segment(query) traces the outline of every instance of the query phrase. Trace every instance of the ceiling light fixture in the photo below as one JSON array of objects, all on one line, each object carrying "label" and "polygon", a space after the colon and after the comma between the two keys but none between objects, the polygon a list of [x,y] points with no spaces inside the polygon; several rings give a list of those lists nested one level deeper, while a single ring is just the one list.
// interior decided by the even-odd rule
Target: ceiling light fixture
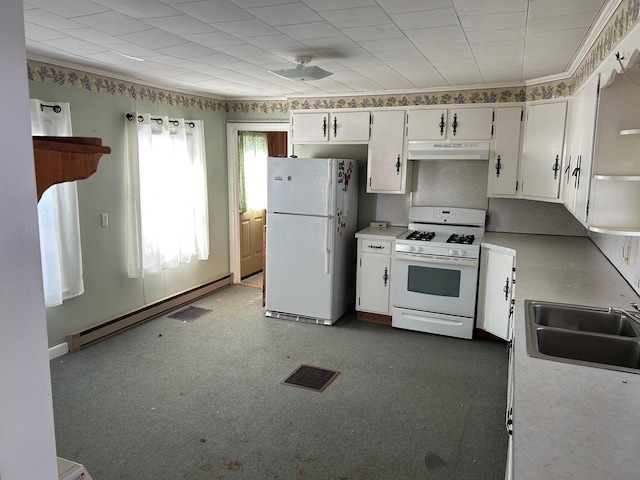
[{"label": "ceiling light fixture", "polygon": [[305,82],[304,81],[318,80],[334,74],[316,66],[307,66],[311,59],[311,57],[307,56],[305,57],[298,57],[294,59],[298,64],[295,68],[291,69],[269,71],[273,74],[288,80]]}]

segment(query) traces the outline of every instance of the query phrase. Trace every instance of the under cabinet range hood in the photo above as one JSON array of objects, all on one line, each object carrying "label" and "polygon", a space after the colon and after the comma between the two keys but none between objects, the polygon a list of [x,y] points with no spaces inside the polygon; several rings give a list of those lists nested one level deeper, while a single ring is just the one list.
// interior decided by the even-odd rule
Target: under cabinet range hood
[{"label": "under cabinet range hood", "polygon": [[488,160],[489,156],[490,142],[461,142],[441,143],[411,140],[407,142],[407,158],[410,160]]}]

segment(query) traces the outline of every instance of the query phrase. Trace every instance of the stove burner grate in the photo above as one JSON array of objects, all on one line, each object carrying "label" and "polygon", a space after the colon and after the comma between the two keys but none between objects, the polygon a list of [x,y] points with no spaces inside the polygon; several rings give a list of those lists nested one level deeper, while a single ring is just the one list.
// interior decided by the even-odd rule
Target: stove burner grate
[{"label": "stove burner grate", "polygon": [[413,231],[405,238],[408,240],[431,241],[435,236],[435,233],[433,232],[417,231]]},{"label": "stove burner grate", "polygon": [[473,244],[475,237],[474,235],[465,235],[453,234],[447,239],[447,243],[466,244],[468,245]]}]

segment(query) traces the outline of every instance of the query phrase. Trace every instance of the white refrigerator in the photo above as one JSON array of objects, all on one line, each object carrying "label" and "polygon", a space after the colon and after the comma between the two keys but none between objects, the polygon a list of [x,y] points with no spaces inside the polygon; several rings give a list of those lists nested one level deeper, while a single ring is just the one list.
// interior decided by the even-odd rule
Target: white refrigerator
[{"label": "white refrigerator", "polygon": [[357,161],[348,159],[268,157],[267,165],[266,288],[266,316],[284,319],[331,325],[353,306],[355,291],[356,239],[358,190],[358,176]]}]

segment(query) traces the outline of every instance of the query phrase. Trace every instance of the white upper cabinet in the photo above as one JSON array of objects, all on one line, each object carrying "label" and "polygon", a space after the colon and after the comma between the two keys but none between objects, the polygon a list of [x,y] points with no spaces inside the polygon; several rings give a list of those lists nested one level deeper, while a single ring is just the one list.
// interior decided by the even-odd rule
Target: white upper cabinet
[{"label": "white upper cabinet", "polygon": [[597,74],[586,83],[570,100],[568,112],[567,145],[565,156],[565,166],[563,172],[563,202],[568,210],[584,225],[588,224],[589,196],[593,158],[593,151],[599,90],[599,75]]},{"label": "white upper cabinet", "polygon": [[490,156],[488,174],[488,197],[514,197],[517,193],[518,172],[519,166],[521,129],[523,114],[523,107],[496,107],[494,147]]},{"label": "white upper cabinet", "polygon": [[370,125],[370,111],[344,112],[305,112],[292,112],[290,121],[291,143],[322,143],[326,142],[343,143],[366,143],[369,141]]},{"label": "white upper cabinet", "polygon": [[559,188],[562,175],[562,161],[567,101],[539,104],[528,106],[527,111],[524,139],[521,160],[521,167],[522,197],[527,198],[552,202],[559,201]]},{"label": "white upper cabinet", "polygon": [[410,109],[407,113],[407,127],[406,136],[407,140],[445,141],[490,140],[492,136],[493,108],[489,107],[471,107],[469,108],[444,108],[422,109]]},{"label": "white upper cabinet", "polygon": [[367,193],[384,193],[403,194],[407,192],[408,183],[412,175],[408,171],[411,167],[411,163],[407,162],[404,150],[404,136],[405,110],[389,110],[387,111],[377,111],[372,114],[371,137],[368,148],[367,183]]}]

